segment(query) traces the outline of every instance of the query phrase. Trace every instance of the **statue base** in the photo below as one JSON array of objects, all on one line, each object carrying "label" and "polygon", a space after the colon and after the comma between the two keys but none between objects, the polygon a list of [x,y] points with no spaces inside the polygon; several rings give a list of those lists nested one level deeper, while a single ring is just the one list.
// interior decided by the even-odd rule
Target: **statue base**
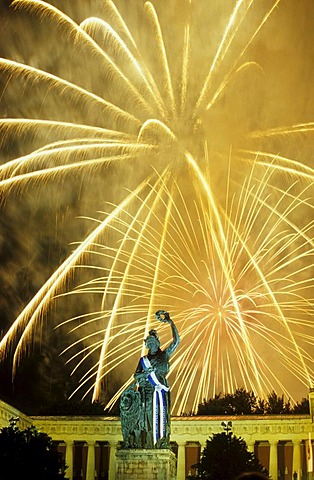
[{"label": "statue base", "polygon": [[176,480],[176,459],[175,455],[171,450],[165,449],[122,449],[117,451],[116,456],[117,460],[116,465],[116,480]]}]

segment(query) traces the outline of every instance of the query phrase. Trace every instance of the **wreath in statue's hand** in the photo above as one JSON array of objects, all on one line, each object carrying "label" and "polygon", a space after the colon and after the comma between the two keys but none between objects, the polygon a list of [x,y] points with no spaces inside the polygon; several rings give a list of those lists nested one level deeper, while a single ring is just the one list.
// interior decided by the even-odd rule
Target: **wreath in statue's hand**
[{"label": "wreath in statue's hand", "polygon": [[158,321],[165,323],[169,323],[171,321],[170,318],[169,312],[168,312],[164,310],[158,310],[155,314],[156,317]]}]

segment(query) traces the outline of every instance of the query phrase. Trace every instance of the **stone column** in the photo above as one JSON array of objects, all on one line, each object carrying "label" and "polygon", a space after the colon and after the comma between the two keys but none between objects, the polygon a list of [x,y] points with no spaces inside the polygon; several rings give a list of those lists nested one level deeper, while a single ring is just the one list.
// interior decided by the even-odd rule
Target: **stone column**
[{"label": "stone column", "polygon": [[177,442],[178,447],[177,464],[177,480],[185,480],[186,476],[185,475],[185,442]]},{"label": "stone column", "polygon": [[72,480],[73,476],[73,449],[74,441],[72,440],[68,440],[64,443],[66,443],[66,449],[65,462],[67,467],[69,467],[66,470],[66,478],[69,478],[67,479]]},{"label": "stone column", "polygon": [[94,480],[95,478],[95,441],[88,441],[87,443],[88,447],[87,458],[87,463],[86,480]]},{"label": "stone column", "polygon": [[109,466],[108,479],[111,480],[115,480],[116,476],[116,458],[117,444],[112,442],[110,442],[109,462]]},{"label": "stone column", "polygon": [[271,441],[270,442],[270,456],[269,469],[269,473],[272,478],[272,480],[277,480],[278,478],[278,457],[277,448],[278,442],[275,440]]},{"label": "stone column", "polygon": [[294,478],[293,476],[294,472],[296,472],[298,476],[297,475],[297,479],[300,479],[301,463],[301,454],[300,452],[301,444],[300,440],[293,440],[293,459],[292,474],[292,478]]},{"label": "stone column", "polygon": [[314,421],[314,389],[312,386],[309,391],[309,399],[310,415],[313,423]]},{"label": "stone column", "polygon": [[247,443],[248,451],[254,453],[255,442],[251,440],[246,442]]}]

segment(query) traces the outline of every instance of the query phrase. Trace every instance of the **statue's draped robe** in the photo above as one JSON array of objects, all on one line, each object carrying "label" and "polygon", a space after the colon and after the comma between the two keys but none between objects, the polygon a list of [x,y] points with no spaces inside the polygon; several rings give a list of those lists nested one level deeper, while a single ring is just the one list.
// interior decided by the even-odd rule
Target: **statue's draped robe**
[{"label": "statue's draped robe", "polygon": [[[169,448],[170,444],[170,395],[169,386],[166,377],[169,370],[169,349],[163,351],[159,349],[156,354],[148,353],[147,357],[142,357],[139,362],[135,374],[135,382],[121,394],[120,409],[124,447],[127,448]],[[145,367],[145,358],[148,359]],[[149,372],[151,367],[152,373]]]},{"label": "statue's draped robe", "polygon": [[[167,350],[163,351],[159,349],[156,354],[148,354],[147,357],[155,375],[157,382],[149,378],[144,385],[139,385],[139,391],[141,395],[141,407],[143,411],[145,433],[142,437],[146,437],[145,442],[147,448],[166,448],[169,446],[170,430],[170,394],[169,387],[166,377],[169,370],[169,357]],[[141,359],[137,368],[136,373],[143,373],[145,370],[145,365],[143,365],[145,360]]]}]

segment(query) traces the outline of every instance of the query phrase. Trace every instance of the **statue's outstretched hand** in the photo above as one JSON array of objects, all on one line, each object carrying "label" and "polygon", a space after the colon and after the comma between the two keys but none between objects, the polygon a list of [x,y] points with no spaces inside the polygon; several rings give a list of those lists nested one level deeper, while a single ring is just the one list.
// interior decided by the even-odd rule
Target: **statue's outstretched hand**
[{"label": "statue's outstretched hand", "polygon": [[155,314],[156,318],[161,322],[166,323],[170,323],[173,321],[170,318],[170,313],[164,310],[158,310]]}]

